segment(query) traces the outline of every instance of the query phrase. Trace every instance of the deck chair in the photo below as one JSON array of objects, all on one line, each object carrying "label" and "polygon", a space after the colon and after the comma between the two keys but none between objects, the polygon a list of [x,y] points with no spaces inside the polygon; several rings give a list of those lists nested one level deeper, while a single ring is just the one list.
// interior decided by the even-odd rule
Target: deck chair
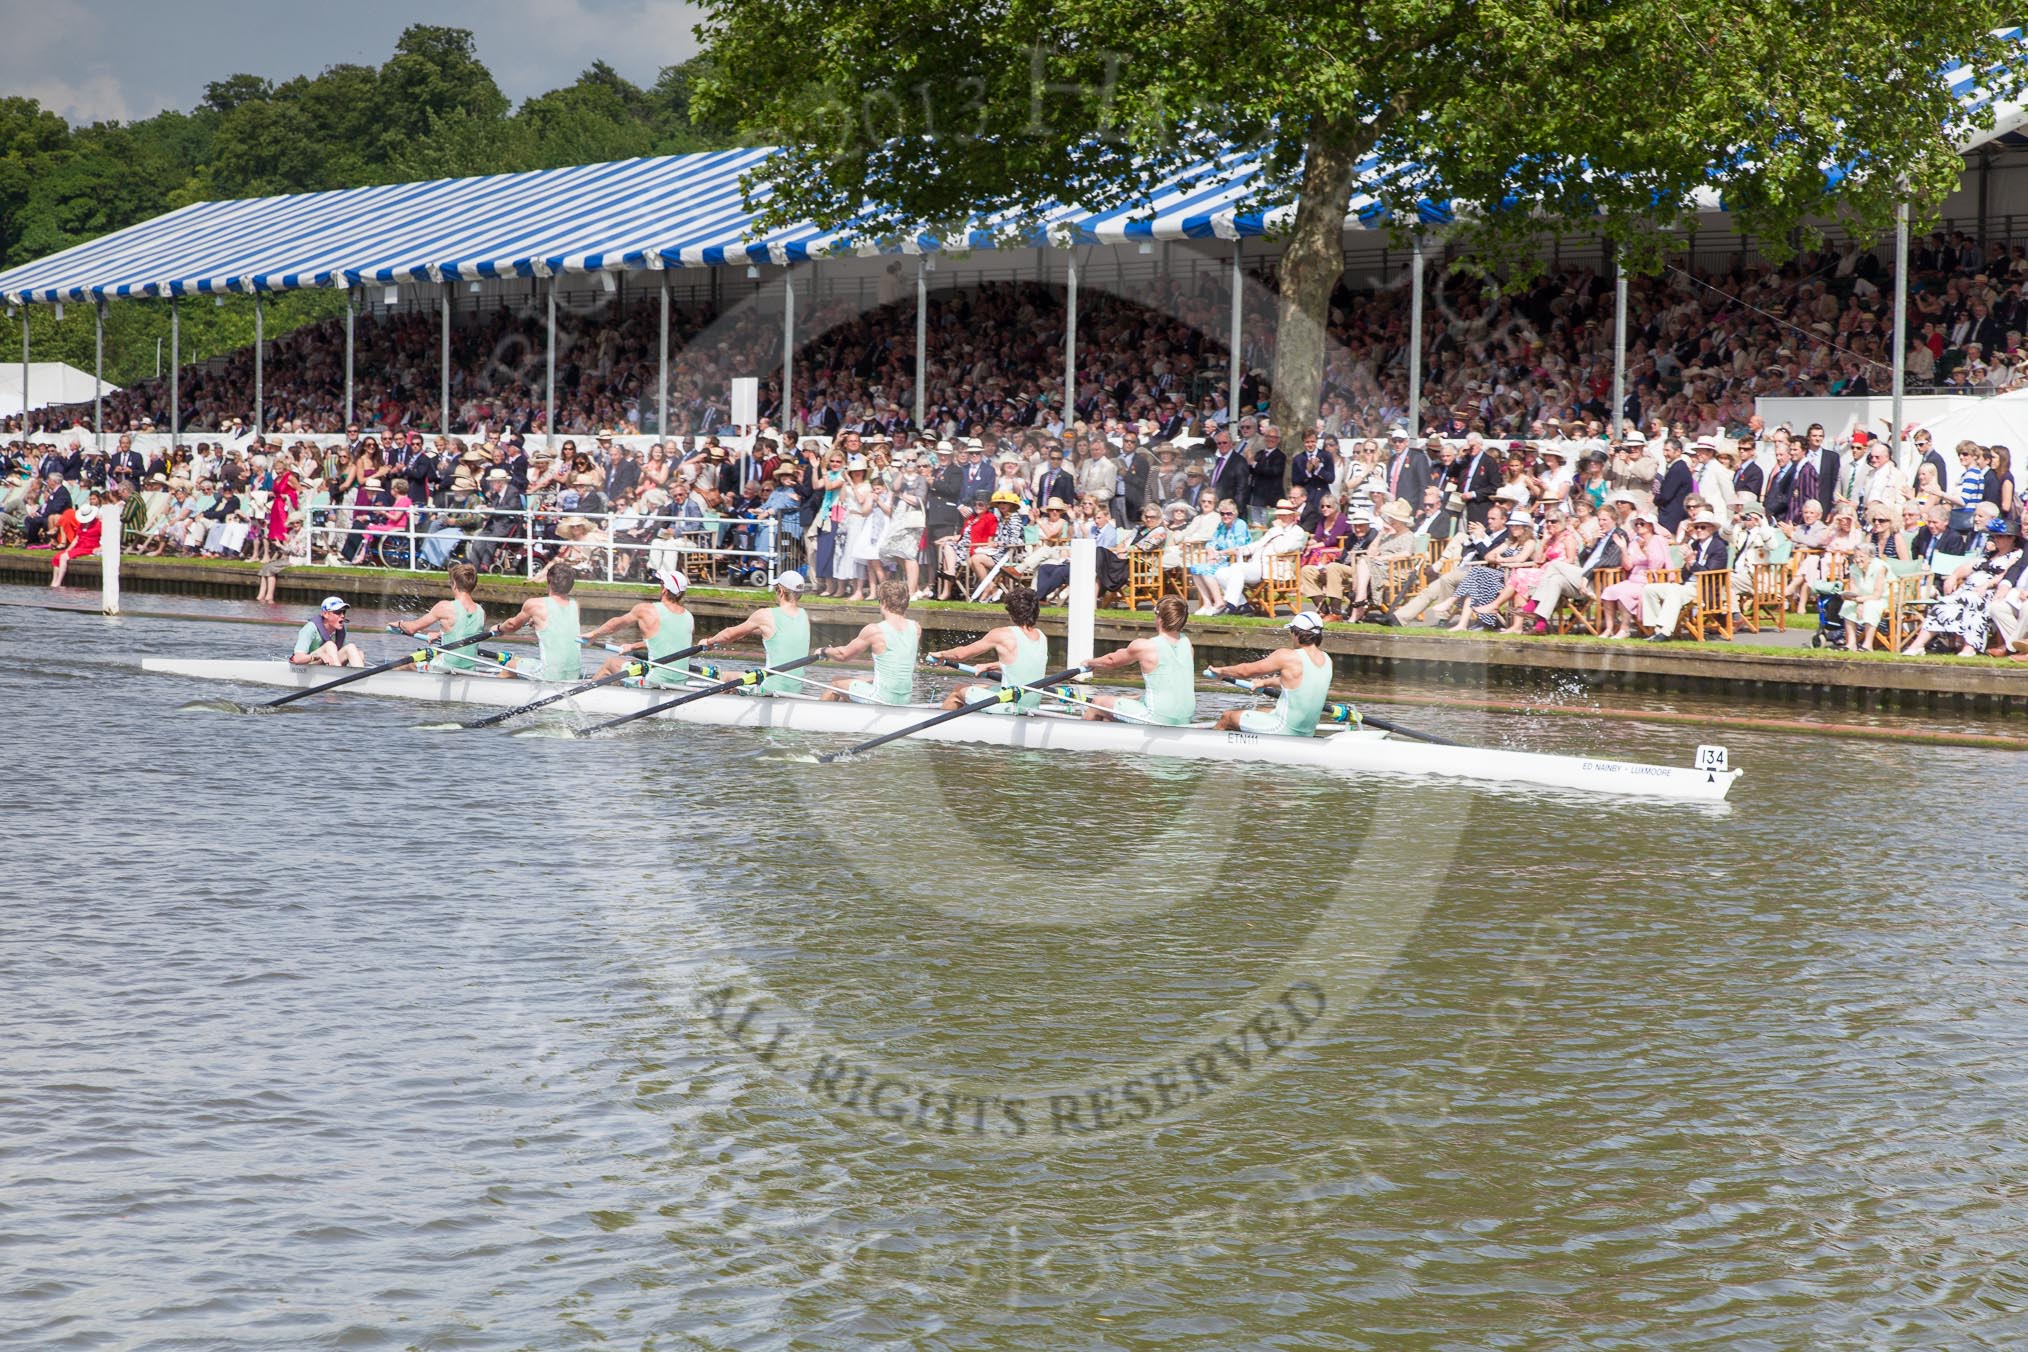
[{"label": "deck chair", "polygon": [[1144,600],[1151,608],[1163,595],[1163,574],[1160,551],[1150,550],[1132,550],[1125,553],[1128,574],[1126,585],[1120,595],[1122,605],[1128,610],[1138,610]]},{"label": "deck chair", "polygon": [[1734,606],[1733,576],[1729,568],[1701,571],[1693,576],[1692,583],[1694,594],[1681,612],[1678,629],[1687,629],[1691,637],[1700,642],[1713,638],[1731,641],[1734,636],[1733,610]]},{"label": "deck chair", "polygon": [[1604,632],[1606,621],[1604,595],[1606,589],[1624,580],[1625,568],[1596,568],[1588,579],[1591,587],[1591,597],[1569,597],[1554,619],[1559,634],[1581,633],[1597,637]]},{"label": "deck chair", "polygon": [[1299,587],[1301,553],[1293,552],[1264,556],[1262,560],[1263,578],[1249,590],[1249,597],[1269,617],[1273,617],[1281,606],[1287,605],[1292,615],[1301,613],[1302,603]]}]

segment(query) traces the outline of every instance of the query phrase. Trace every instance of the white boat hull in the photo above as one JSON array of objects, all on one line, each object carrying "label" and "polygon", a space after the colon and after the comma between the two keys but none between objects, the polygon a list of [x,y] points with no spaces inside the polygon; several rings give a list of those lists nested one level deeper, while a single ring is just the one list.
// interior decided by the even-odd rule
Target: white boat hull
[{"label": "white boat hull", "polygon": [[[1397,739],[1373,729],[1345,730],[1304,738],[1080,720],[1072,717],[1018,716],[981,712],[913,734],[923,741],[981,744],[1040,751],[1074,751],[1308,766],[1345,772],[1449,777],[1502,785],[1523,785],[1692,801],[1722,801],[1740,772],[1699,770],[1507,750],[1442,746]],[[725,694],[696,699],[654,717],[715,726],[790,731],[861,740],[907,728],[936,712],[925,706],[890,707],[824,702],[808,697]],[[566,686],[504,676],[405,671],[376,674],[337,690],[445,704],[513,708]],[[331,669],[268,661],[145,658],[142,669],[152,673],[297,689],[325,684],[340,674]],[[681,689],[612,686],[586,691],[550,707],[603,718],[616,717],[675,699]]]}]

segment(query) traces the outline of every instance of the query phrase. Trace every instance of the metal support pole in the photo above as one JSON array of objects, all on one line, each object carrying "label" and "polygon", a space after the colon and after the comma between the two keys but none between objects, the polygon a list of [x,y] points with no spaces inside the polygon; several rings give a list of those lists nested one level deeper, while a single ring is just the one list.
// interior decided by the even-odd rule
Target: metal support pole
[{"label": "metal support pole", "polygon": [[171,318],[170,357],[171,401],[170,420],[171,450],[176,447],[180,434],[180,298],[171,295]]},{"label": "metal support pole", "polygon": [[795,303],[795,291],[792,271],[784,269],[784,300],[782,374],[780,411],[781,415],[780,430],[785,436],[793,430],[793,367]]},{"label": "metal support pole", "polygon": [[451,429],[450,389],[451,375],[451,324],[452,284],[447,280],[440,285],[441,336],[440,361],[440,435],[448,435]]},{"label": "metal support pole", "polygon": [[1239,415],[1241,364],[1243,285],[1241,262],[1243,245],[1241,241],[1234,240],[1231,268],[1228,379],[1228,425],[1236,426]]},{"label": "metal support pole", "polygon": [[121,606],[121,580],[120,573],[124,503],[114,502],[101,509],[101,549],[102,613],[107,616],[118,616]]},{"label": "metal support pole", "polygon": [[345,425],[349,428],[355,419],[355,328],[356,290],[348,286],[346,301],[344,345],[345,349],[344,370],[345,393],[344,398],[344,413]]},{"label": "metal support pole", "polygon": [[94,379],[94,444],[100,454],[104,454],[102,397],[103,389],[103,363],[105,302],[102,298],[95,301],[95,356]]},{"label": "metal support pole", "polygon": [[659,438],[666,442],[670,435],[669,412],[669,341],[671,317],[671,302],[668,272],[665,268],[659,273],[660,289],[660,322],[658,342],[658,356],[657,413]]},{"label": "metal support pole", "polygon": [[1066,250],[1067,268],[1067,311],[1064,362],[1064,395],[1063,420],[1064,434],[1068,435],[1071,424],[1075,417],[1078,274],[1075,244]]},{"label": "metal support pole", "polygon": [[[547,300],[545,427],[544,450],[553,454],[556,444],[556,280],[553,275],[549,280]],[[532,542],[529,553],[532,561]]]},{"label": "metal support pole", "polygon": [[1905,197],[1896,207],[1895,266],[1895,284],[1891,362],[1892,424],[1889,446],[1896,463],[1900,464],[1903,458],[1905,361],[1907,341],[1907,284],[1910,208]]},{"label": "metal support pole", "polygon": [[1621,426],[1625,409],[1625,379],[1628,285],[1623,266],[1615,254],[1614,264],[1615,273],[1614,358],[1611,391],[1611,404],[1607,422],[1608,440],[1617,440],[1621,435]]},{"label": "metal support pole", "polygon": [[25,436],[28,426],[28,411],[30,407],[30,335],[29,306],[24,299],[22,310],[22,320],[23,340],[21,364],[21,380],[20,384],[22,401],[21,428]]},{"label": "metal support pole", "polygon": [[1408,362],[1408,395],[1405,425],[1412,438],[1419,441],[1423,431],[1421,400],[1423,327],[1424,252],[1422,235],[1416,234],[1412,239],[1410,266],[1410,328]]},{"label": "metal support pole", "polygon": [[264,313],[261,294],[256,290],[254,298],[256,336],[255,353],[255,400],[253,414],[253,430],[256,437],[264,434]]},{"label": "metal support pole", "polygon": [[926,274],[922,259],[918,258],[916,281],[915,368],[915,387],[913,417],[915,426],[919,432],[925,427],[926,407],[926,309],[927,293]]}]

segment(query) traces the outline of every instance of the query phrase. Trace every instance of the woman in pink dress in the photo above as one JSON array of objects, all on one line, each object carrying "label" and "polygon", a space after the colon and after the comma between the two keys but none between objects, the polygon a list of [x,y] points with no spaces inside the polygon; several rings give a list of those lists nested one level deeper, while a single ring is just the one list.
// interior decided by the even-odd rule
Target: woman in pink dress
[{"label": "woman in pink dress", "polygon": [[271,490],[266,528],[256,542],[255,561],[262,562],[280,555],[280,546],[286,541],[289,518],[299,505],[299,487],[295,467],[285,456],[277,459],[281,467]]},{"label": "woman in pink dress", "polygon": [[1649,573],[1664,571],[1669,567],[1669,539],[1659,528],[1659,524],[1654,515],[1643,513],[1633,517],[1635,534],[1632,548],[1626,560],[1625,580],[1607,587],[1602,596],[1605,621],[1611,622],[1617,612],[1619,624],[1601,636],[1611,638],[1631,638],[1633,626],[1639,616],[1642,591]]},{"label": "woman in pink dress", "polygon": [[1581,555],[1583,544],[1568,513],[1559,507],[1546,508],[1552,519],[1544,526],[1547,537],[1542,557],[1536,564],[1510,571],[1506,588],[1495,604],[1495,609],[1511,600],[1520,601],[1505,632],[1517,634],[1526,630],[1539,634],[1547,634],[1547,618],[1535,616],[1535,602],[1530,595],[1542,581],[1549,563],[1559,560],[1574,561]]}]

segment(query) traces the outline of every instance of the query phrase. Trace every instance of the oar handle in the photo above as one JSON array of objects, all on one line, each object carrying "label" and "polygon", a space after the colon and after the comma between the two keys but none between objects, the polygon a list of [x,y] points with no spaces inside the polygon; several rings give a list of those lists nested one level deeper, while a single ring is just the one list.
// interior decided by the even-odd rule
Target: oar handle
[{"label": "oar handle", "polygon": [[[1344,703],[1333,703],[1325,706],[1321,717],[1358,726],[1364,724],[1406,739],[1435,745],[1457,747],[1464,744],[1436,735],[1426,733],[1365,713],[1352,705]],[[1240,678],[1220,677],[1208,666],[1204,673],[1207,679],[1224,682],[1249,691],[1258,689],[1258,683]]]},{"label": "oar handle", "polygon": [[1075,666],[1022,685],[1003,686],[987,698],[962,704],[958,708],[944,711],[920,723],[869,740],[840,752],[827,753],[818,757],[820,763],[832,763],[846,756],[861,754],[982,709],[1015,702],[1027,691],[1046,692],[1047,687],[1063,682],[1086,679],[1093,673],[1089,666]]},{"label": "oar handle", "polygon": [[820,651],[773,667],[757,668],[700,690],[689,692],[669,701],[636,711],[580,731],[578,736],[586,736],[658,714],[709,696],[759,684],[770,676],[795,670],[823,659]]},{"label": "oar handle", "polygon": [[569,688],[523,705],[464,724],[467,729],[478,729],[496,725],[516,716],[641,673],[646,669],[642,663],[634,662],[625,665],[617,672]]}]

